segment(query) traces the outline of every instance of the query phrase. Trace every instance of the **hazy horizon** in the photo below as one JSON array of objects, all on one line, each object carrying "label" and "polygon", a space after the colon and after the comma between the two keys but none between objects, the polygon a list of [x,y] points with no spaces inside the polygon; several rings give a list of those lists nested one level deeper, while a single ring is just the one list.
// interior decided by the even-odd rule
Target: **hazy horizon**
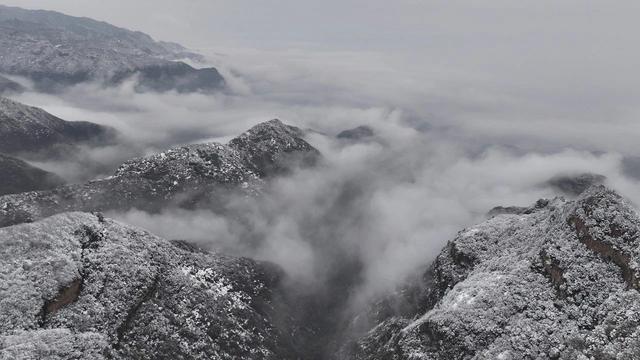
[{"label": "hazy horizon", "polygon": [[[211,56],[215,65],[245,76],[253,72],[274,81],[298,77],[309,81],[302,91],[317,91],[317,81],[329,88],[348,87],[356,98],[360,92],[376,93],[376,104],[359,102],[360,107],[382,105],[407,111],[432,123],[463,124],[465,128],[500,136],[521,136],[519,128],[553,143],[555,137],[575,130],[575,138],[603,152],[610,147],[627,154],[640,152],[635,139],[616,139],[622,128],[640,130],[636,118],[640,111],[636,100],[639,95],[634,68],[640,61],[640,51],[631,45],[640,27],[634,19],[640,4],[629,1],[617,2],[615,7],[602,5],[596,1],[569,1],[560,3],[548,1],[527,1],[515,3],[506,1],[470,2],[401,1],[390,4],[380,1],[323,2],[319,4],[282,1],[264,3],[191,0],[177,3],[172,1],[89,1],[4,0],[2,4],[53,10],[76,16],[85,16],[149,34],[158,40],[176,41]],[[553,134],[547,132],[550,123],[559,126]],[[345,99],[323,99],[333,104]]]}]

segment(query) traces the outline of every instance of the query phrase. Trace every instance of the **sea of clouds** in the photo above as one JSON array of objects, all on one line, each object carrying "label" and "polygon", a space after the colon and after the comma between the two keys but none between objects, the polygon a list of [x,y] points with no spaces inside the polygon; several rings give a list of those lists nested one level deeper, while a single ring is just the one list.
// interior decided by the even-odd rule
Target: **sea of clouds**
[{"label": "sea of clouds", "polygon": [[[324,160],[317,167],[302,169],[269,183],[262,196],[250,202],[239,201],[234,211],[242,215],[242,223],[211,211],[174,209],[152,214],[136,210],[109,215],[171,239],[189,240],[218,251],[274,262],[283,268],[293,283],[329,291],[336,277],[352,274],[352,301],[362,301],[391,288],[419,267],[429,263],[458,231],[484,219],[488,210],[497,205],[529,206],[538,199],[560,195],[544,183],[556,175],[590,172],[606,175],[608,184],[637,204],[640,200],[638,180],[625,174],[624,160],[639,153],[637,122],[626,98],[617,99],[582,90],[571,93],[566,87],[566,78],[543,77],[549,82],[541,84],[540,74],[512,72],[474,73],[458,67],[373,52],[339,52],[299,50],[271,51],[251,49],[230,49],[210,55],[210,61],[224,74],[229,88],[217,94],[135,93],[132,82],[113,89],[84,83],[54,96],[30,92],[13,97],[23,103],[38,106],[66,120],[91,121],[116,128],[121,136],[117,145],[85,149],[72,157],[38,162],[38,166],[57,173],[73,183],[111,175],[122,161],[184,144],[213,141],[224,142],[260,122],[275,118],[309,131],[306,140],[321,151]],[[335,139],[337,132],[362,125],[373,128],[375,136],[359,143]]]}]

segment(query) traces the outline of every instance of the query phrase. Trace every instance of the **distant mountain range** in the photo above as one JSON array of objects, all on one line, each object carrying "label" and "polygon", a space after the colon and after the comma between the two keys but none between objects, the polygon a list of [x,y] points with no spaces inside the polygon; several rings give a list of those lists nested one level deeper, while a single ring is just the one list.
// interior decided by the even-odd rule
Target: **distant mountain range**
[{"label": "distant mountain range", "polygon": [[95,81],[107,86],[118,84],[130,78],[137,78],[137,90],[146,91],[210,92],[221,89],[226,82],[215,68],[198,69],[178,60],[186,58],[199,61],[202,57],[177,44],[156,41],[144,33],[127,30],[87,18],[74,17],[51,11],[28,10],[0,5],[0,73],[23,76],[32,80],[40,91],[56,91],[67,86],[89,81]]}]

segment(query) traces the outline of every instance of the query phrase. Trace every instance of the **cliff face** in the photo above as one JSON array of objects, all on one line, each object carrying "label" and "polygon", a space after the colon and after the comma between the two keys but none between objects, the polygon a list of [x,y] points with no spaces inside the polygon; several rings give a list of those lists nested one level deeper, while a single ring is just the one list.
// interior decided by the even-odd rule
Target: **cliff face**
[{"label": "cliff face", "polygon": [[372,306],[369,316],[376,326],[352,343],[343,347],[339,357],[362,359],[573,359],[581,358],[612,359],[634,359],[640,357],[640,295],[638,291],[638,262],[640,258],[640,219],[636,211],[617,194],[601,186],[595,186],[572,201],[560,199],[538,202],[534,207],[515,214],[500,214],[472,228],[463,230],[446,247],[427,271],[403,290]]},{"label": "cliff face", "polygon": [[65,213],[36,222],[0,229],[0,256],[4,259],[0,264],[0,358],[7,359],[104,359],[180,359],[285,359],[296,358],[287,341],[291,336],[274,315],[280,271],[271,265],[250,260],[207,253],[182,243],[169,242],[145,231],[88,213]]}]

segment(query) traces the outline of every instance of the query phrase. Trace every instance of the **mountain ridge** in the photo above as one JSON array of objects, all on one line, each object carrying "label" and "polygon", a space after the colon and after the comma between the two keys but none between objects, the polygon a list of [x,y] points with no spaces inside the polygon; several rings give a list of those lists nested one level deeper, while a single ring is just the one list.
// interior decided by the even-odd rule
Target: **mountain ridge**
[{"label": "mountain ridge", "polygon": [[276,119],[257,125],[235,138],[228,144],[210,143],[181,146],[151,156],[129,160],[120,166],[113,176],[80,184],[69,185],[51,190],[25,193],[0,197],[0,227],[32,221],[58,213],[72,211],[97,211],[139,209],[154,212],[168,206],[192,208],[201,206],[219,208],[233,195],[257,195],[267,178],[281,174],[296,166],[310,166],[321,156],[319,152],[300,137],[302,133],[299,129],[284,124]]},{"label": "mountain ridge", "polygon": [[138,31],[132,31],[91,19],[68,16],[61,13],[41,10],[28,10],[0,5],[0,73],[24,76],[33,81],[39,91],[54,92],[69,86],[88,81],[96,81],[109,87],[137,77],[137,90],[144,91],[212,92],[224,88],[224,80],[216,68],[196,69],[185,63],[176,60],[183,58],[201,59],[199,55],[191,53],[177,44],[156,41],[148,35]]},{"label": "mountain ridge", "polygon": [[46,112],[43,109],[23,104],[5,97],[0,96],[0,151],[9,154],[30,153],[34,155],[43,151],[55,153],[55,147],[67,147],[85,144],[100,144],[112,142],[116,134],[114,129],[93,123],[80,121],[76,122],[66,121]]}]

